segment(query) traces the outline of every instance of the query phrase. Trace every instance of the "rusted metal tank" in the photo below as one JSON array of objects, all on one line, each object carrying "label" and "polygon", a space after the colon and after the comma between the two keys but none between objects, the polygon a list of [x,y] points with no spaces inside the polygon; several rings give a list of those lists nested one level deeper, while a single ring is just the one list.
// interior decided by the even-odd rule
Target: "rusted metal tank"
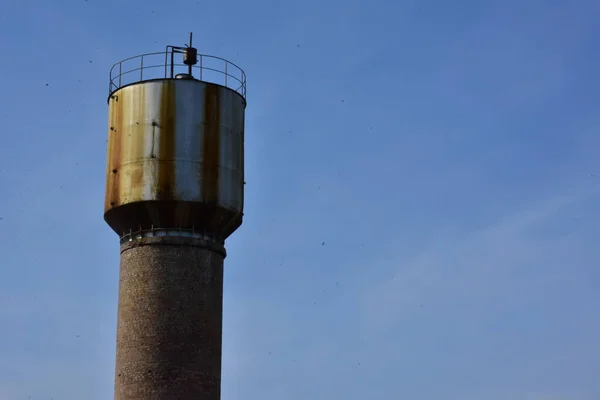
[{"label": "rusted metal tank", "polygon": [[118,235],[122,235],[132,231],[154,229],[193,229],[225,239],[242,224],[244,197],[244,120],[246,101],[240,93],[225,86],[193,79],[149,79],[122,87],[111,93],[109,100],[109,122],[104,219]]}]

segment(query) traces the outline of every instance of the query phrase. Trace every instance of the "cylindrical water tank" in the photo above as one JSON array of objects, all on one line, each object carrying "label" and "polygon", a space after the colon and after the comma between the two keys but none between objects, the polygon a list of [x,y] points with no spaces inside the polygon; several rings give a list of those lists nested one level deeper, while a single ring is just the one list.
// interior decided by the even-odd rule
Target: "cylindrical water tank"
[{"label": "cylindrical water tank", "polygon": [[123,86],[112,93],[109,100],[109,132],[106,180],[105,220],[118,235],[148,229],[193,229],[225,239],[242,224],[244,197],[244,120],[246,101],[242,95],[228,87],[193,79],[155,79]]}]

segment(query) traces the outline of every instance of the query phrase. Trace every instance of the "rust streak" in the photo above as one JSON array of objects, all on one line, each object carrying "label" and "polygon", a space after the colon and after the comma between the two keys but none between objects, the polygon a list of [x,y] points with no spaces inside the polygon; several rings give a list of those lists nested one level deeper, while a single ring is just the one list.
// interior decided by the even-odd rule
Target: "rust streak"
[{"label": "rust streak", "polygon": [[220,141],[220,103],[219,88],[217,85],[207,84],[205,89],[204,110],[204,117],[205,121],[203,143],[203,185],[204,201],[209,205],[215,205],[218,203],[219,181]]},{"label": "rust streak", "polygon": [[158,162],[158,179],[156,196],[158,200],[172,200],[175,184],[175,154],[176,140],[175,136],[176,122],[175,85],[173,81],[164,81],[161,99],[160,121],[152,121],[159,124],[153,128],[158,128],[159,135]]},{"label": "rust streak", "polygon": [[129,181],[129,192],[132,198],[138,198],[143,196],[144,186],[145,163],[144,162],[145,154],[144,141],[146,133],[145,114],[146,94],[144,85],[141,85],[137,91],[136,104],[132,105],[132,113],[130,117],[130,122],[131,126],[129,128],[130,136],[128,145],[133,148],[129,162],[133,162],[129,167],[130,172]]},{"label": "rust streak", "polygon": [[123,95],[121,95],[113,100],[112,109],[112,117],[111,126],[109,132],[109,137],[110,151],[109,157],[110,161],[109,165],[108,178],[109,183],[108,209],[119,206],[121,202],[120,183],[120,179],[121,173],[120,169],[121,165],[122,135],[122,113]]},{"label": "rust streak", "polygon": [[104,210],[105,212],[110,209],[111,193],[111,168],[112,160],[111,162],[112,152],[112,142],[111,127],[113,126],[114,114],[111,103],[113,101],[111,97],[109,100],[109,114],[107,138],[106,145],[107,143],[106,156],[106,169],[105,180],[106,178],[105,187],[105,197]]}]

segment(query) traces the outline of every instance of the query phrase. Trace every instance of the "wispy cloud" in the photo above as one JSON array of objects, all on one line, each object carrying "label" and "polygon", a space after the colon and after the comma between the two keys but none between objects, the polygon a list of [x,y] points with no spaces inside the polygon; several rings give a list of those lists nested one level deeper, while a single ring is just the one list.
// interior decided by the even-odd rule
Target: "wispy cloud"
[{"label": "wispy cloud", "polygon": [[[580,223],[575,230],[566,229],[565,219],[582,218],[597,222],[599,215],[587,205],[599,199],[597,187],[589,185],[583,189],[550,197],[498,217],[495,222],[485,229],[467,232],[456,232],[432,239],[430,246],[415,256],[405,259],[401,256],[381,267],[389,271],[389,276],[366,292],[363,311],[367,335],[386,339],[378,344],[388,348],[389,358],[379,360],[390,367],[411,360],[424,374],[428,369],[439,383],[439,389],[452,387],[451,393],[463,392],[462,398],[501,398],[496,395],[503,381],[512,386],[511,398],[538,399],[563,398],[559,396],[525,395],[541,391],[549,393],[553,383],[534,384],[542,376],[552,376],[564,387],[577,388],[577,383],[591,379],[590,374],[580,374],[578,378],[569,375],[567,366],[577,364],[585,370],[599,353],[590,356],[591,332],[600,332],[600,322],[587,314],[593,291],[594,267],[600,260],[599,252],[595,252],[586,223]],[[580,325],[564,326],[567,321],[579,321]],[[438,368],[454,368],[443,373]]]},{"label": "wispy cloud", "polygon": [[[366,296],[365,312],[372,328],[382,329],[389,324],[398,323],[408,315],[420,312],[422,307],[443,307],[467,306],[468,301],[474,301],[471,307],[485,308],[499,306],[493,302],[503,298],[502,303],[514,301],[528,295],[528,290],[538,288],[553,279],[561,279],[561,274],[567,272],[568,265],[557,265],[567,256],[577,257],[576,253],[589,239],[585,237],[587,232],[580,233],[563,230],[556,235],[539,233],[540,228],[545,228],[562,215],[577,208],[582,203],[597,198],[599,192],[596,186],[589,186],[584,189],[538,201],[506,215],[500,216],[488,228],[467,232],[453,232],[434,238],[428,248],[408,259],[400,259],[395,267],[391,267],[389,278],[376,287]],[[520,292],[507,293],[507,289]]]}]

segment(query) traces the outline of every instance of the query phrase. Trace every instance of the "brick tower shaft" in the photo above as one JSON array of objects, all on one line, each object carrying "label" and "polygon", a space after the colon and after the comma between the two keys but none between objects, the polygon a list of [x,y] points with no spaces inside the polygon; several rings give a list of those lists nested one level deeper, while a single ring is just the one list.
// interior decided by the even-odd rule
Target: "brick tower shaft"
[{"label": "brick tower shaft", "polygon": [[222,317],[223,262],[226,253],[223,246],[202,239],[175,237],[154,237],[121,244],[115,392],[115,400],[176,400],[220,400]]}]

